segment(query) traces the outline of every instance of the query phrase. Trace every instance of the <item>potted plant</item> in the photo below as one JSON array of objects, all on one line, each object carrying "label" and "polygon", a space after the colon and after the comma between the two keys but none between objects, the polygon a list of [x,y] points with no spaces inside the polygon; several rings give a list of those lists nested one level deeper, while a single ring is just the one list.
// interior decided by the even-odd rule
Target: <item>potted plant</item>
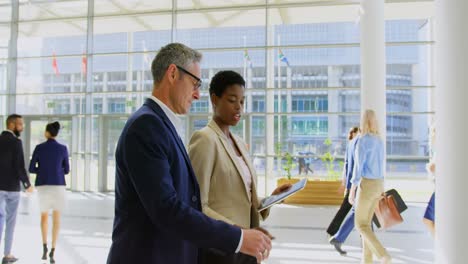
[{"label": "potted plant", "polygon": [[[341,168],[343,167],[343,163],[341,160],[338,164],[338,169],[335,163],[336,156],[331,152],[332,143],[330,139],[325,139],[324,144],[326,147],[326,152],[320,157],[326,169],[326,175],[318,176],[308,180],[305,189],[285,200],[285,203],[304,204],[312,204],[335,205],[341,204],[343,198],[343,194],[337,192],[341,184]],[[289,183],[293,184],[299,181],[302,177],[292,176],[291,171],[295,166],[293,161],[293,157],[289,152],[279,155],[281,148],[277,146],[277,154],[287,160],[286,162],[282,167],[286,173],[286,177],[280,178],[276,181],[279,186],[285,183]]]}]

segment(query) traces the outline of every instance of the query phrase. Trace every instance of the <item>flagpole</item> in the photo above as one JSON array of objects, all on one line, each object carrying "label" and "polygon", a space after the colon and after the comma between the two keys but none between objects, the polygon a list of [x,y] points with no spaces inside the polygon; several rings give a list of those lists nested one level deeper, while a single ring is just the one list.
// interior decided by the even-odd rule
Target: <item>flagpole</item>
[{"label": "flagpole", "polygon": [[[141,80],[140,91],[143,91],[145,87],[145,74],[146,60],[147,53],[146,42],[147,41],[143,40],[143,52],[142,61]],[[138,99],[137,106],[140,106],[142,103],[142,99],[143,93],[140,93],[139,97],[138,95]]]},{"label": "flagpole", "polygon": [[[281,63],[280,52],[280,48],[278,48],[278,86],[277,85],[278,91],[278,109],[277,107],[278,113],[278,126],[277,124],[278,130],[278,143],[281,147],[281,125],[282,121],[281,114],[282,110],[281,103],[282,99],[281,92]],[[282,159],[278,158],[277,160],[279,169],[281,170],[281,163]],[[277,42],[278,47],[281,45],[281,37],[279,33],[278,36],[278,44]],[[288,151],[289,153],[289,148]]]},{"label": "flagpole", "polygon": [[246,48],[246,36],[243,36],[243,40],[244,52],[244,60],[243,77],[246,78],[247,78],[247,57],[245,56],[247,51]]}]

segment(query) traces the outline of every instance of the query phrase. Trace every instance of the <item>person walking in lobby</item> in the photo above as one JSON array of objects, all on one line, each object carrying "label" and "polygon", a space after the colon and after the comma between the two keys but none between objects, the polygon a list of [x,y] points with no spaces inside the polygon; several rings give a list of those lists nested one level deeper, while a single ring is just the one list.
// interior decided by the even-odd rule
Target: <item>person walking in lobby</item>
[{"label": "person walking in lobby", "polygon": [[49,256],[50,263],[55,263],[54,257],[60,226],[60,217],[65,205],[65,191],[66,187],[65,176],[70,171],[68,150],[66,146],[57,142],[56,138],[60,130],[60,122],[54,122],[46,125],[44,134],[46,141],[36,146],[33,153],[28,172],[36,174],[35,186],[38,192],[39,204],[41,215],[41,230],[43,246],[43,251],[42,260],[47,260],[48,247],[47,246],[48,220],[49,210],[52,210],[53,225],[52,230],[52,247]]},{"label": "person walking in lobby", "polygon": [[33,190],[26,172],[22,142],[19,138],[24,126],[22,115],[13,114],[7,117],[6,124],[7,129],[0,134],[0,170],[1,174],[0,181],[0,242],[2,238],[4,225],[5,227],[4,252],[2,264],[15,263],[18,259],[11,253],[12,249],[16,219],[20,198],[20,181],[27,192],[32,192]]},{"label": "person walking in lobby", "polygon": [[365,110],[361,119],[361,133],[356,147],[354,171],[351,181],[352,184],[349,196],[349,201],[355,208],[355,224],[358,231],[360,232],[363,246],[362,263],[373,263],[373,254],[384,264],[391,263],[391,257],[376,236],[371,227],[371,223],[375,208],[384,191],[384,142],[380,135],[376,115],[373,110]]},{"label": "person walking in lobby", "polygon": [[[329,241],[341,255],[347,255],[346,251],[342,250],[341,246],[354,228],[354,216],[355,214],[354,209],[349,202],[349,193],[351,186],[351,180],[354,167],[354,154],[358,139],[359,127],[353,127],[349,130],[348,137],[348,143],[346,148],[342,182],[340,190],[341,192],[345,188],[345,193],[343,201],[338,211],[327,229],[327,233],[331,236]],[[344,224],[341,224],[345,218]],[[351,213],[347,213],[351,210]]]}]

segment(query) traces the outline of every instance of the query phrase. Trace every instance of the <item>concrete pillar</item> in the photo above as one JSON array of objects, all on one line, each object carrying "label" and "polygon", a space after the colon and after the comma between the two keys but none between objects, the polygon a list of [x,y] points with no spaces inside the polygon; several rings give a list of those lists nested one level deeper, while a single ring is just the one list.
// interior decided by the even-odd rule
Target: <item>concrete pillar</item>
[{"label": "concrete pillar", "polygon": [[[269,49],[265,52],[267,53],[266,72],[266,88],[267,86],[266,95],[266,124],[265,133],[266,138],[265,142],[267,159],[266,157],[265,180],[268,183],[268,178],[273,177],[274,162],[273,155],[275,155],[275,141],[274,112],[274,108],[275,94],[274,89],[275,63],[275,54],[274,49]],[[274,26],[268,26],[269,28],[268,36],[267,41],[267,45],[274,45]],[[267,183],[265,186],[265,193],[268,193],[267,187]]]},{"label": "concrete pillar", "polygon": [[[328,87],[341,87],[341,77],[343,73],[343,68],[340,66],[328,66]],[[339,139],[340,137],[339,119],[338,115],[330,115],[328,118],[328,137],[333,140]],[[328,111],[333,113],[340,112],[339,107],[339,91],[335,89],[328,91]]]},{"label": "concrete pillar", "polygon": [[466,151],[468,147],[466,136],[468,125],[466,114],[466,107],[468,95],[468,75],[465,71],[468,67],[468,38],[466,10],[468,10],[468,0],[454,0],[450,1],[436,0],[435,5],[436,14],[435,19],[436,26],[435,31],[436,42],[435,73],[436,89],[435,93],[436,133],[435,149],[436,153],[436,169],[437,173],[436,180],[436,263],[466,263],[468,258],[465,242],[468,235],[468,227],[466,223],[468,218],[468,210],[466,206],[466,186],[468,186],[468,177],[466,177]]},{"label": "concrete pillar", "polygon": [[386,142],[386,86],[385,37],[384,4],[384,0],[362,0],[361,5],[363,12],[360,25],[361,55],[361,112],[367,109],[371,109],[375,111],[379,125],[379,131],[382,139]]},{"label": "concrete pillar", "polygon": [[7,90],[9,91],[9,95],[7,98],[7,113],[11,114],[16,112],[16,103],[17,81],[17,44],[19,28],[18,20],[19,18],[19,0],[11,0],[11,10],[10,37],[8,48],[9,53],[8,57],[7,76],[7,84],[8,82]]}]

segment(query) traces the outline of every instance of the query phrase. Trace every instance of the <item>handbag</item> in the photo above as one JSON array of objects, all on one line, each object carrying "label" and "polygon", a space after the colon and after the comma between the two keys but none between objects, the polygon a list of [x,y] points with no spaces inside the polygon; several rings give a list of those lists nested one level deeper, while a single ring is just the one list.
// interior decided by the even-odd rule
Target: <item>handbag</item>
[{"label": "handbag", "polygon": [[382,228],[388,228],[403,222],[403,218],[402,218],[396,205],[395,199],[394,199],[393,195],[383,195],[379,201],[377,205],[375,210],[375,214]]},{"label": "handbag", "polygon": [[[396,206],[400,214],[406,210],[408,208],[404,201],[398,192],[394,189],[391,189],[385,192],[385,194],[386,196],[391,195],[393,196],[395,203],[396,201]],[[375,214],[374,213],[372,221],[375,224],[377,228],[381,228],[380,224]]]}]

